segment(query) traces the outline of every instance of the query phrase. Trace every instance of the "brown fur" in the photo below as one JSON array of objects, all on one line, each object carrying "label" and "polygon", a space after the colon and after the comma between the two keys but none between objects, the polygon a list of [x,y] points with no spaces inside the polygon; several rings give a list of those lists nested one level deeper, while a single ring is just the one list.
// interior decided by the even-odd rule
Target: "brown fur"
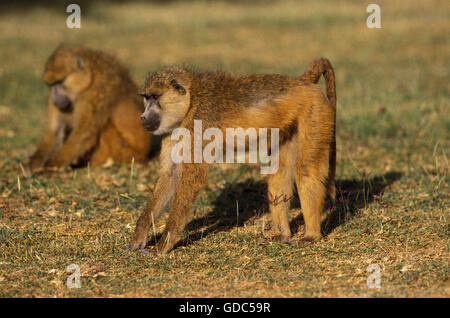
[{"label": "brown fur", "polygon": [[[301,78],[295,78],[279,75],[255,75],[235,76],[222,72],[198,73],[180,68],[174,68],[161,72],[148,74],[140,93],[145,97],[147,107],[143,117],[143,124],[147,121],[155,123],[155,117],[160,117],[159,126],[151,130],[163,135],[160,163],[161,165],[160,176],[154,194],[138,221],[129,246],[129,250],[142,249],[147,245],[149,227],[172,202],[166,227],[157,246],[157,252],[167,253],[174,247],[191,215],[194,202],[198,193],[206,183],[207,163],[188,163],[174,164],[170,156],[171,150],[176,142],[170,139],[170,133],[174,128],[181,127],[189,129],[193,135],[193,119],[202,120],[203,128],[216,127],[222,130],[224,134],[226,128],[267,128],[278,127],[280,132],[279,170],[268,177],[269,194],[273,197],[289,196],[293,193],[294,181],[297,185],[306,227],[302,242],[315,241],[321,237],[321,220],[324,201],[327,192],[334,198],[334,170],[333,161],[335,122],[334,74],[329,61],[323,59],[314,62]],[[271,202],[270,207],[274,225],[280,230],[282,241],[290,243],[291,233],[288,221],[289,204]],[[313,84],[325,71],[328,99],[322,92],[320,86]]]},{"label": "brown fur", "polygon": [[[95,167],[100,165],[110,158],[118,162],[130,162],[134,156],[135,161],[144,161],[148,159],[152,136],[144,130],[140,123],[139,116],[142,110],[142,102],[137,93],[138,89],[125,68],[119,64],[117,60],[106,53],[77,46],[60,45],[49,58],[46,64],[43,79],[50,87],[48,103],[47,125],[45,134],[30,161],[30,169],[35,169],[45,167],[63,167],[72,164],[84,164],[90,161],[90,166]],[[69,100],[71,105],[68,109],[60,109],[55,106],[55,95],[63,104]]]},{"label": "brown fur", "polygon": [[[302,80],[313,83],[317,83],[321,75],[323,74],[325,79],[325,83],[327,95],[330,105],[333,109],[336,117],[336,99],[335,76],[333,68],[329,60],[325,58],[320,58],[313,61],[308,67],[304,74],[299,78]],[[336,155],[336,125],[334,125],[333,135],[333,139],[331,144],[328,180],[328,193],[331,199],[334,200],[336,191],[335,186]],[[336,120],[334,117],[334,124]]]}]

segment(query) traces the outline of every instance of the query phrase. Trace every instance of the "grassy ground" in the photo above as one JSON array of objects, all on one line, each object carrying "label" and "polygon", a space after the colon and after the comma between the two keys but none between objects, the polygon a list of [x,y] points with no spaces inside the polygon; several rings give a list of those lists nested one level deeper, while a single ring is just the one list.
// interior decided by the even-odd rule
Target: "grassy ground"
[{"label": "grassy ground", "polygon": [[[448,160],[450,135],[449,102],[449,3],[445,1],[378,1],[382,10],[382,29],[366,28],[366,5],[358,1],[330,1],[305,1],[261,2],[256,7],[249,2],[172,2],[168,4],[127,3],[94,4],[82,13],[82,29],[73,31],[65,27],[65,7],[46,9],[36,5],[26,8],[2,9],[0,16],[0,240],[0,297],[54,296],[61,297],[111,296],[290,297],[445,297],[449,297],[449,167]],[[43,133],[47,90],[40,77],[46,57],[62,41],[110,50],[128,66],[140,84],[148,69],[185,61],[201,69],[220,68],[238,73],[259,72],[300,74],[314,57],[325,56],[332,61],[336,72],[338,101],[338,201],[331,218],[324,224],[325,238],[311,247],[295,248],[271,240],[270,217],[264,197],[266,185],[255,168],[244,165],[212,171],[209,186],[195,205],[195,215],[177,249],[168,255],[157,257],[123,251],[143,206],[153,192],[158,162],[132,167],[118,164],[97,170],[85,169],[25,177],[21,169]],[[66,289],[67,265],[80,264],[82,289]],[[381,267],[381,289],[367,288],[367,266],[376,263]],[[292,212],[292,227],[298,237],[304,226],[297,201]],[[161,233],[167,214],[157,223],[156,232]]]}]

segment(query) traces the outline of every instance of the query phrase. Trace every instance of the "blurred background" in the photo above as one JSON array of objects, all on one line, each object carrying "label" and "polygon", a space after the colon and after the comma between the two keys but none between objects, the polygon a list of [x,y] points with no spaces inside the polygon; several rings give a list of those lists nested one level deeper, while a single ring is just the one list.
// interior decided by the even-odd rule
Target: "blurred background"
[{"label": "blurred background", "polygon": [[3,150],[14,143],[13,151],[18,149],[32,151],[31,145],[37,142],[45,114],[46,88],[40,78],[45,61],[55,47],[62,42],[79,44],[108,51],[115,55],[129,68],[135,80],[140,84],[148,70],[175,63],[187,63],[202,69],[222,69],[238,73],[281,73],[289,75],[299,75],[315,57],[325,56],[330,59],[336,71],[338,102],[339,138],[380,138],[380,143],[402,143],[401,138],[393,141],[393,137],[415,136],[432,138],[427,140],[428,147],[433,147],[437,139],[449,126],[448,116],[442,116],[448,95],[449,21],[449,4],[445,1],[380,1],[382,29],[369,29],[366,25],[368,3],[358,1],[161,1],[79,1],[81,8],[81,29],[68,29],[66,8],[70,1],[21,1],[0,4],[0,103],[4,112],[13,111],[14,117],[0,117],[0,140]]}]

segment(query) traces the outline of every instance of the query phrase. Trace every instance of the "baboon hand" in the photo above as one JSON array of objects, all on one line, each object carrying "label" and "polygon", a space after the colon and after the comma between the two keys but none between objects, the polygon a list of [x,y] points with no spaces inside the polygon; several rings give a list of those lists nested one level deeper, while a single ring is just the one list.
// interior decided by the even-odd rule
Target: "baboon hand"
[{"label": "baboon hand", "polygon": [[39,163],[36,161],[31,161],[28,163],[26,168],[31,172],[33,172],[41,168],[42,168],[43,165]]},{"label": "baboon hand", "polygon": [[27,167],[30,171],[36,170],[40,168],[44,167],[44,160],[37,156],[36,153],[32,155],[31,155],[28,162]]}]

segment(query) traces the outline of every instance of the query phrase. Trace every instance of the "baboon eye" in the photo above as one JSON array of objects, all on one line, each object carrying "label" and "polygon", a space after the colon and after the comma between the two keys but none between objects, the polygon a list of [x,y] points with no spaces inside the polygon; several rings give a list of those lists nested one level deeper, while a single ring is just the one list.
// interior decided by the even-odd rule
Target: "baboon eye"
[{"label": "baboon eye", "polygon": [[140,94],[140,96],[144,97],[145,100],[153,99],[155,100],[160,99],[158,98],[162,95],[150,94],[152,95]]}]

